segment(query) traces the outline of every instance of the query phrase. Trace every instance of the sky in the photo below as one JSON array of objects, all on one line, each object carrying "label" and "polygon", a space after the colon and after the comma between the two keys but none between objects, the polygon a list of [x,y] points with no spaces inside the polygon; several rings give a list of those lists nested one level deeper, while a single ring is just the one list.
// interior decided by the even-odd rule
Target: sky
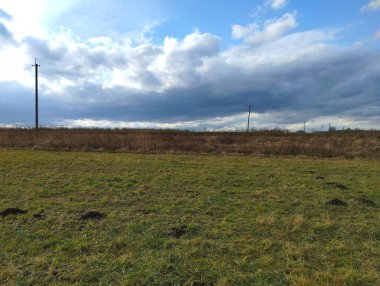
[{"label": "sky", "polygon": [[380,125],[380,0],[207,0],[72,0],[60,1],[38,0],[0,0],[0,126],[34,126],[34,58],[39,62],[39,121],[42,126],[138,128],[175,128],[195,130],[225,130],[246,128],[249,104],[251,107],[251,127],[258,129],[266,128],[301,129],[306,121],[308,130],[326,130],[329,124],[339,129],[344,128],[379,129]]}]

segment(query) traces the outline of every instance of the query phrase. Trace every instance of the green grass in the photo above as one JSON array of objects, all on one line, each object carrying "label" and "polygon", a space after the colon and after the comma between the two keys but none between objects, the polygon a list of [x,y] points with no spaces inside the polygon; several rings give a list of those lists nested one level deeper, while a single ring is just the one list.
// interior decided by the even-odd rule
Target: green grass
[{"label": "green grass", "polygon": [[[45,152],[0,149],[0,211],[12,207],[29,210],[27,214],[0,217],[0,285],[253,285],[380,285],[380,161],[356,159],[267,158],[235,156],[158,155],[101,153]],[[105,219],[84,221],[78,218],[89,209],[106,213]],[[185,234],[178,238],[171,236],[172,228],[187,225]],[[347,207],[329,206],[324,204],[335,197],[347,203]],[[344,191],[333,186],[323,185],[328,181],[343,184],[349,189]],[[363,197],[377,203],[377,208],[363,203]],[[32,215],[41,212],[46,216],[40,220],[34,219]]]}]

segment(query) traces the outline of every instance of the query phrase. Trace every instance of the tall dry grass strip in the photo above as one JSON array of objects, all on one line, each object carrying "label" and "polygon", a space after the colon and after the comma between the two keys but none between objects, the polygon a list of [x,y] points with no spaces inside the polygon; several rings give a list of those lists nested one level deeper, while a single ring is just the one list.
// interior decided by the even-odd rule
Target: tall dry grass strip
[{"label": "tall dry grass strip", "polygon": [[302,156],[325,157],[356,157],[380,159],[380,131],[350,131],[307,133],[292,133],[278,130],[270,131],[257,131],[248,133],[242,132],[196,132],[165,130],[119,130],[97,129],[40,129],[37,140],[33,129],[0,129],[0,146],[10,148],[37,148],[43,150],[101,151],[134,152],[148,152],[158,153],[163,152],[186,153],[241,154],[273,156]]}]

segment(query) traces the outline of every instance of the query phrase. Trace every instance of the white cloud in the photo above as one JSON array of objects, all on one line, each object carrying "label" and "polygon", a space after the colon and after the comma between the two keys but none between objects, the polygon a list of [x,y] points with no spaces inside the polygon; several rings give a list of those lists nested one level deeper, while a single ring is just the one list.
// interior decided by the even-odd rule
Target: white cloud
[{"label": "white cloud", "polygon": [[207,58],[217,55],[219,51],[219,38],[213,35],[207,33],[203,34],[197,31],[186,36],[183,40],[167,37],[162,46],[158,46],[150,44],[138,46],[132,49],[127,55],[128,67],[114,70],[114,77],[110,84],[133,88],[138,90],[147,92],[152,91],[158,91],[162,92],[168,89],[175,88],[183,88],[196,85],[200,82],[198,69],[201,68]]},{"label": "white cloud", "polygon": [[237,25],[233,25],[232,30],[232,37],[236,39],[243,39],[246,43],[254,45],[260,45],[272,41],[281,37],[288,31],[293,28],[297,27],[296,14],[294,13],[285,13],[282,17],[275,19],[270,20],[266,20],[262,30],[260,30],[260,26],[256,23],[253,23],[246,26]]},{"label": "white cloud", "polygon": [[23,37],[30,36],[46,37],[46,32],[41,23],[40,20],[43,14],[45,7],[45,2],[48,0],[37,0],[33,1],[17,0],[3,0],[0,7],[13,17],[9,24],[9,28],[12,32],[15,38],[18,40],[22,39]]},{"label": "white cloud", "polygon": [[[67,120],[61,122],[63,125],[71,128],[82,127],[91,128],[95,127],[102,128],[148,128],[171,129],[195,129],[200,130],[204,128],[208,128],[214,130],[233,130],[244,129],[246,124],[246,113],[242,113],[230,116],[208,118],[199,120],[181,121],[167,123],[147,121],[124,121],[102,120],[85,119]],[[251,114],[252,122],[260,116],[253,113]]]},{"label": "white cloud", "polygon": [[374,11],[379,9],[380,7],[380,0],[373,0],[368,3],[369,4],[364,5],[361,9],[363,11]]},{"label": "white cloud", "polygon": [[[17,81],[21,82],[27,86],[29,81],[32,87],[32,77],[24,68],[26,63],[28,63],[28,57],[24,50],[25,49],[16,49],[12,46],[1,47],[3,48],[0,51],[0,61],[5,68],[0,69],[0,81]],[[32,60],[30,66],[32,69]]]},{"label": "white cloud", "polygon": [[283,66],[295,62],[302,61],[303,58],[317,56],[323,54],[328,47],[327,42],[335,38],[336,34],[336,30],[309,30],[309,31],[294,33],[284,36],[264,45],[256,47],[254,50],[250,47],[242,46],[237,46],[223,53],[229,64],[232,64],[241,69],[245,70],[247,69],[251,71],[260,69],[264,66],[272,67]]},{"label": "white cloud", "polygon": [[[161,129],[202,130],[205,128],[209,130],[226,130],[245,130],[247,126],[247,111],[230,116],[205,118],[205,119],[185,121],[180,121],[168,123],[147,121],[126,121],[83,119],[67,120],[57,122],[56,126],[63,126],[71,128],[133,128],[156,128]],[[375,116],[367,118],[358,118],[354,116],[343,115],[339,116],[317,116],[306,122],[306,131],[328,131],[329,126],[338,130],[350,128],[351,129],[359,128],[376,129],[380,120],[380,116]],[[289,124],[277,119],[284,117],[289,116],[289,112],[284,113],[278,112],[269,112],[261,114],[255,113],[251,113],[250,127],[255,130],[276,128],[294,131],[303,130],[303,122]]]},{"label": "white cloud", "polygon": [[271,7],[275,10],[278,10],[282,8],[287,5],[288,1],[286,0],[269,0],[269,3]]},{"label": "white cloud", "polygon": [[40,83],[45,86],[44,95],[51,95],[62,92],[68,87],[80,86],[86,82],[99,85],[104,88],[109,89],[117,87],[140,92],[163,92],[168,89],[179,88],[184,88],[201,83],[200,70],[207,59],[219,54],[220,41],[219,37],[206,33],[194,32],[188,35],[183,39],[178,39],[167,37],[162,45],[156,45],[149,43],[133,46],[132,40],[127,39],[116,41],[106,37],[99,37],[82,40],[71,31],[67,29],[62,29],[57,33],[47,33],[48,38],[27,37],[22,39],[18,46],[4,47],[0,48],[0,58],[4,64],[9,63],[8,71],[0,72],[0,79],[4,81],[15,81],[28,86],[33,84],[33,73],[31,67],[27,63],[32,63],[36,56],[41,64],[40,75]]},{"label": "white cloud", "polygon": [[219,51],[220,39],[214,35],[206,33],[202,34],[198,32],[187,35],[182,42],[172,38],[166,38],[163,48],[163,53],[154,61],[150,67],[150,70],[155,73],[163,84],[163,89],[175,87],[185,87],[194,85],[199,83],[199,76],[198,69],[202,67],[207,58],[218,55]]}]

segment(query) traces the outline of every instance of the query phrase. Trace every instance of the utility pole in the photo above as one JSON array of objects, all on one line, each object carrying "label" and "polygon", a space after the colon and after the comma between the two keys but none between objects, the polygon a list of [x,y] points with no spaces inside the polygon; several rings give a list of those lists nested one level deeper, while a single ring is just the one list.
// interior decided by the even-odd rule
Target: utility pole
[{"label": "utility pole", "polygon": [[251,105],[249,105],[249,112],[248,117],[247,128],[247,132],[249,132],[250,122],[251,107]]},{"label": "utility pole", "polygon": [[304,133],[306,133],[306,122],[304,122]]},{"label": "utility pole", "polygon": [[31,66],[35,67],[35,126],[36,132],[38,129],[38,125],[39,127],[38,120],[38,69],[40,66],[41,65],[37,64],[37,58],[35,58],[35,64]]}]

